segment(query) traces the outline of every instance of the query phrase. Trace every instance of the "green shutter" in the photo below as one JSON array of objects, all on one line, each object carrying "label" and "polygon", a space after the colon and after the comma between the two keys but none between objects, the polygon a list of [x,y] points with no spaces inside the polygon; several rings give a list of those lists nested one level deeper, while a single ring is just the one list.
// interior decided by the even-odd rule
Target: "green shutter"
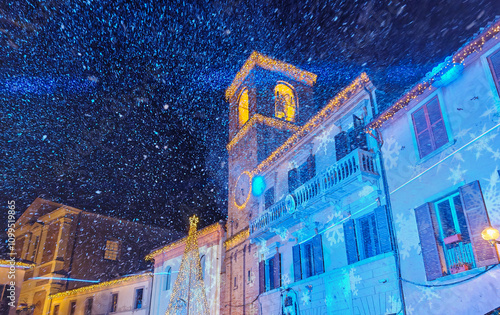
[{"label": "green shutter", "polygon": [[461,199],[468,224],[469,234],[470,236],[477,267],[481,267],[499,263],[497,252],[495,247],[481,237],[481,233],[484,228],[490,226],[490,222],[484,202],[480,186],[479,181],[474,181],[459,188]]},{"label": "green shutter", "polygon": [[442,249],[437,241],[438,239],[437,227],[435,213],[432,211],[430,202],[422,205],[415,209],[415,213],[420,242],[427,280],[433,280],[443,276],[443,264],[442,259],[443,255],[441,255]]}]

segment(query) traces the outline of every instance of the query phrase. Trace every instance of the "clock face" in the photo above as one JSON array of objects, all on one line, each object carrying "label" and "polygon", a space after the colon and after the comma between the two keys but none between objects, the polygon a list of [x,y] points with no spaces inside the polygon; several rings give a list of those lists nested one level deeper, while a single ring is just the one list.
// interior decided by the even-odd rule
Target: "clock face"
[{"label": "clock face", "polygon": [[240,208],[244,207],[246,204],[249,198],[251,189],[251,178],[249,173],[245,171],[239,177],[235,186],[234,190],[234,194],[235,204]]}]

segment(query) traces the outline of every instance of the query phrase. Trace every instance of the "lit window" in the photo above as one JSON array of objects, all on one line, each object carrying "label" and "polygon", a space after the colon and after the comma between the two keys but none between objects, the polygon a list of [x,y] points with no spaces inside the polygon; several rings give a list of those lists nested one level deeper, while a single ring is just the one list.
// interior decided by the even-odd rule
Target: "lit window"
[{"label": "lit window", "polygon": [[107,240],[106,242],[106,246],[104,258],[110,260],[118,260],[119,252],[119,241],[115,241]]},{"label": "lit window", "polygon": [[242,126],[248,121],[249,117],[249,100],[248,91],[249,90],[245,89],[241,92],[238,102],[238,108],[239,124],[240,128]]},{"label": "lit window", "polygon": [[488,60],[497,89],[499,94],[500,94],[500,49],[498,49],[498,50],[488,57]]},{"label": "lit window", "polygon": [[171,267],[168,267],[166,272],[165,285],[165,290],[170,290],[171,286]]},{"label": "lit window", "polygon": [[113,295],[112,293],[111,303],[110,312],[115,312],[117,311],[117,307],[118,293],[114,293]]},{"label": "lit window", "polygon": [[142,308],[143,297],[143,293],[144,289],[142,288],[138,289],[136,289],[135,301],[135,305],[134,307],[135,309],[139,309]]},{"label": "lit window", "polygon": [[284,82],[279,82],[276,86],[274,91],[275,97],[275,116],[278,118],[283,119],[287,121],[294,122],[296,113],[297,105],[297,101],[293,87]]},{"label": "lit window", "polygon": [[437,97],[435,97],[412,114],[412,118],[417,141],[418,148],[421,159],[435,150],[441,147],[449,141],[440,107]]}]

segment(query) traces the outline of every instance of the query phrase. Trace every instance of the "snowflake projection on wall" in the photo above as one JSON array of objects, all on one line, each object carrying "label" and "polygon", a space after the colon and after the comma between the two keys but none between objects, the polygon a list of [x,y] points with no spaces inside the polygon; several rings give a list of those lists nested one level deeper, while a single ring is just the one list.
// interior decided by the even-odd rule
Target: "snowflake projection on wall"
[{"label": "snowflake projection on wall", "polygon": [[327,294],[325,299],[325,303],[328,308],[330,308],[334,306],[335,304],[335,300],[332,295],[333,294]]},{"label": "snowflake projection on wall", "polygon": [[448,178],[448,180],[453,181],[454,186],[455,185],[464,179],[464,176],[467,171],[468,170],[462,170],[461,168],[461,164],[458,164],[456,168],[450,168],[450,175]]},{"label": "snowflake projection on wall", "polygon": [[284,241],[286,241],[289,237],[289,233],[288,229],[281,227],[277,227],[279,228],[270,228],[269,231],[273,233],[276,233],[276,235],[279,235],[281,240]]},{"label": "snowflake projection on wall", "polygon": [[284,273],[286,274],[283,274],[282,279],[282,284],[284,288],[287,288],[292,282],[292,280],[289,274],[288,273]]},{"label": "snowflake projection on wall", "polygon": [[406,313],[409,315],[415,314],[414,313],[415,310],[412,305],[408,303],[405,303],[406,309]]},{"label": "snowflake projection on wall", "polygon": [[488,186],[483,191],[483,195],[486,206],[491,222],[495,225],[500,225],[500,191],[499,187],[500,181],[500,175],[497,167],[492,173],[487,181],[488,181]]},{"label": "snowflake projection on wall", "polygon": [[390,295],[387,302],[386,314],[393,314],[398,313],[401,311],[402,307],[401,301],[398,297],[394,295]]},{"label": "snowflake projection on wall", "polygon": [[352,267],[348,272],[345,270],[343,270],[343,273],[344,277],[348,277],[349,279],[351,291],[354,297],[358,295],[358,290],[357,285],[361,283],[362,278],[358,275],[354,274],[356,273],[356,268]]},{"label": "snowflake projection on wall", "polygon": [[341,225],[338,225],[329,230],[326,234],[326,238],[329,242],[331,246],[332,245],[342,243],[344,242],[344,236],[343,229]]},{"label": "snowflake projection on wall", "polygon": [[308,291],[303,291],[301,295],[301,300],[302,304],[306,306],[309,305],[311,299],[310,294],[310,292]]},{"label": "snowflake projection on wall", "polygon": [[358,197],[361,198],[363,198],[367,196],[373,192],[374,190],[373,186],[369,185],[365,185],[358,193]]},{"label": "snowflake projection on wall", "polygon": [[384,144],[381,149],[384,159],[384,164],[386,169],[389,170],[397,166],[400,152],[399,145],[395,138],[392,137],[385,140]]},{"label": "snowflake projection on wall", "polygon": [[[471,144],[466,150],[469,151],[475,151],[475,153],[476,161],[483,153],[487,152],[494,153],[491,142],[495,139],[498,133],[498,129],[497,131],[483,136]],[[482,130],[480,134],[484,134],[487,131],[486,126],[483,126]],[[478,136],[474,134],[470,134],[471,138],[475,139]]]},{"label": "snowflake projection on wall", "polygon": [[335,125],[331,125],[331,126],[327,128],[321,127],[321,131],[320,135],[316,136],[315,139],[319,144],[318,145],[315,153],[319,152],[320,150],[324,150],[324,154],[327,155],[328,153],[328,146],[335,143],[335,139],[334,136],[336,132],[339,128]]},{"label": "snowflake projection on wall", "polygon": [[428,303],[431,308],[432,306],[433,301],[441,298],[440,295],[435,292],[436,291],[434,288],[430,287],[423,287],[419,289],[421,290],[420,297],[418,303],[422,302],[426,302]]},{"label": "snowflake projection on wall", "polygon": [[402,213],[397,214],[395,220],[398,241],[400,254],[403,259],[406,259],[410,257],[410,253],[412,249],[419,250],[419,240],[417,228],[413,211],[410,210],[406,216]]},{"label": "snowflake projection on wall", "polygon": [[266,240],[262,239],[263,238],[259,238],[255,240],[255,244],[257,248],[257,250],[255,250],[253,254],[254,258],[256,258],[259,263],[269,252],[270,251],[268,247],[267,248]]}]

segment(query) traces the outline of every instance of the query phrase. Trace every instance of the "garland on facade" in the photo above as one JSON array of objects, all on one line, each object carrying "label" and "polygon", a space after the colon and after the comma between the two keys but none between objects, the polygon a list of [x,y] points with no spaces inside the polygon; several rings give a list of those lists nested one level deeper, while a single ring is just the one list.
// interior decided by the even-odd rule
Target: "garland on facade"
[{"label": "garland on facade", "polygon": [[178,275],[176,279],[167,309],[165,315],[181,314],[209,314],[209,309],[206,297],[205,289],[199,254],[197,226],[199,220],[195,215],[190,218],[190,227],[185,249],[181,263]]},{"label": "garland on facade", "polygon": [[244,241],[249,238],[250,233],[248,228],[247,228],[242,231],[238,233],[229,239],[224,242],[224,243],[226,250],[229,250],[233,248]]},{"label": "garland on facade", "polygon": [[19,261],[15,261],[0,259],[0,266],[11,267],[9,266],[15,265],[15,267],[22,267],[25,269],[31,269],[35,267],[35,264],[31,264],[25,263]]}]

